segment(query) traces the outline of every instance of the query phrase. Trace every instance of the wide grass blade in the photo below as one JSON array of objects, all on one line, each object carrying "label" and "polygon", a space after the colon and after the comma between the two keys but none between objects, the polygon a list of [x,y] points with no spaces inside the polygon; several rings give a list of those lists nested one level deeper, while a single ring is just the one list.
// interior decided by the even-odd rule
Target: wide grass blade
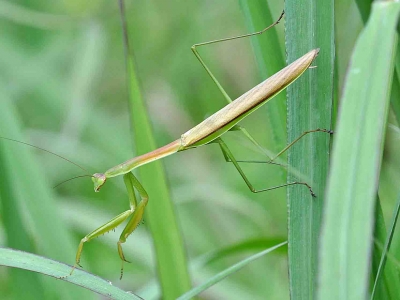
[{"label": "wide grass blade", "polygon": [[[396,117],[398,123],[400,124],[400,48],[398,48],[396,55],[396,61],[395,65],[396,71],[393,76],[392,84],[391,101],[391,107]],[[363,22],[366,23],[369,17],[371,11],[371,7],[373,2],[372,0],[364,1],[366,0],[357,0],[356,3],[360,13]]]},{"label": "wide grass blade", "polygon": [[[149,203],[146,209],[145,219],[150,228],[154,244],[157,263],[157,269],[164,299],[174,299],[186,291],[190,288],[190,279],[188,274],[186,257],[181,234],[177,222],[172,201],[169,194],[165,172],[161,162],[157,161],[140,168],[138,173],[143,186],[148,190],[149,196]],[[135,66],[133,54],[128,44],[128,40],[123,0],[120,0],[121,13],[123,22],[124,37],[127,48],[127,64],[129,97],[131,124],[134,134],[137,155],[149,152],[157,148],[153,135],[149,116],[148,116],[146,107],[141,95],[138,78],[135,72]]]},{"label": "wide grass blade", "polygon": [[130,292],[126,292],[112,285],[112,283],[96,276],[79,269],[75,270],[73,275],[69,276],[72,266],[64,264],[54,260],[39,256],[34,254],[7,248],[0,248],[0,265],[31,271],[52,277],[58,280],[64,280],[82,287],[112,299],[137,299],[143,299]]},{"label": "wide grass blade", "polygon": [[283,246],[287,244],[286,240],[285,242],[279,244],[275,246],[262,251],[243,260],[236,264],[217,274],[209,279],[205,282],[198,286],[194,288],[185,294],[179,297],[178,300],[186,300],[191,299],[207,289],[215,284],[219,282],[228,276],[238,271],[249,263],[264,255],[273,251],[278,248]]},{"label": "wide grass blade", "polygon": [[383,146],[384,137],[394,63],[394,56],[397,43],[396,28],[400,7],[399,3],[385,1],[374,3],[371,15],[367,25],[357,41],[347,78],[340,108],[338,124],[335,130],[335,142],[333,148],[333,157],[327,192],[327,201],[324,211],[324,224],[321,237],[318,299],[365,299],[368,294],[369,265],[372,248],[372,231],[374,224],[374,210]]},{"label": "wide grass blade", "polygon": [[[288,64],[313,48],[320,48],[319,54],[314,64],[316,68],[309,70],[288,88],[287,116],[288,142],[293,141],[305,131],[319,128],[330,129],[331,125],[331,112],[333,92],[334,48],[334,13],[333,0],[314,0],[310,1],[286,0],[285,5],[286,21],[285,25],[287,58]],[[318,250],[317,246],[321,223],[322,210],[329,159],[329,134],[323,133],[312,133],[302,139],[288,150],[288,183],[300,180],[291,173],[291,168],[298,170],[304,175],[301,181],[308,181],[317,197],[313,199],[308,190],[302,185],[288,187],[288,228],[289,232],[288,243],[290,292],[292,299],[313,299],[315,293]]]},{"label": "wide grass blade", "polygon": [[[379,201],[383,201],[389,203],[394,196],[388,196],[388,190],[397,190],[397,184],[392,184],[389,189],[389,183],[397,181],[392,177],[389,179],[385,177],[386,171],[384,161],[382,167],[380,183],[384,187],[379,189],[383,196],[376,199],[378,202],[376,206],[375,216],[376,220],[374,235],[375,241],[373,251],[371,280],[374,280],[373,289],[371,299],[385,299],[396,298],[400,290],[400,283],[396,269],[390,262],[383,271],[386,261],[386,254],[382,252],[389,249],[381,249],[383,244],[388,247],[388,240],[394,232],[395,220],[392,219],[388,237],[381,207]],[[390,99],[391,107],[391,111],[394,115],[398,125],[400,122],[400,83],[399,79],[400,61],[400,49],[398,46],[395,61],[395,71],[393,74],[391,94]],[[356,3],[362,19],[363,23],[366,23],[370,15],[373,1],[369,1],[357,0]],[[393,155],[388,155],[383,159],[386,160],[386,166],[393,164],[390,160]],[[392,214],[397,214],[395,209]],[[388,142],[391,141],[389,137]]]}]

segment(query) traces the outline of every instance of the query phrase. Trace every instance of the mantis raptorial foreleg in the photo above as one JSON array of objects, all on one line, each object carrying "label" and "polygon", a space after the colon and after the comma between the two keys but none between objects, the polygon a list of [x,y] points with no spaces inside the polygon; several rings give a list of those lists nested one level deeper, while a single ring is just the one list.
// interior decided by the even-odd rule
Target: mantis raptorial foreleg
[{"label": "mantis raptorial foreleg", "polygon": [[[114,229],[127,219],[129,216],[130,218],[128,222],[120,236],[118,243],[117,241],[118,252],[122,262],[127,261],[124,256],[121,244],[125,242],[127,237],[136,229],[143,217],[144,210],[148,202],[148,195],[144,188],[133,174],[130,171],[123,176],[128,195],[130,205],[130,209],[122,213],[103,225],[93,231],[84,237],[80,242],[76,256],[76,262],[70,274],[72,274],[76,266],[81,266],[79,265],[84,243],[89,241]],[[137,190],[141,198],[141,200],[138,205],[136,197],[135,190]],[[121,278],[122,276],[122,266],[121,268]]]},{"label": "mantis raptorial foreleg", "polygon": [[134,210],[133,214],[131,216],[127,224],[121,234],[118,243],[117,241],[118,251],[119,255],[122,261],[121,270],[121,279],[123,274],[123,261],[129,262],[125,258],[122,248],[121,244],[126,242],[127,237],[135,230],[140,223],[143,218],[145,208],[148,202],[148,195],[144,188],[135,176],[130,172],[124,175],[124,181],[127,188],[130,199],[132,198],[136,200],[134,188],[137,190],[141,198],[141,200]]}]

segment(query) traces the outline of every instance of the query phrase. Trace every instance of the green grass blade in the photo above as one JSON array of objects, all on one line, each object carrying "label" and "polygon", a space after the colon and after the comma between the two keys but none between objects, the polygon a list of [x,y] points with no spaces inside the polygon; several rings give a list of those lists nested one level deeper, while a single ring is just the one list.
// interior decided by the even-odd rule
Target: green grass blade
[{"label": "green grass blade", "polygon": [[[252,45],[261,79],[264,80],[277,72],[285,66],[283,52],[280,46],[276,27],[260,35],[252,37]],[[268,106],[267,112],[273,139],[269,144],[272,150],[279,151],[286,145],[286,92],[284,91],[276,96],[276,97]],[[240,5],[246,21],[246,26],[250,32],[254,32],[262,30],[276,21],[279,15],[272,15],[267,2],[262,0],[239,0]],[[281,24],[276,26],[281,26],[285,19],[281,19]]]},{"label": "green grass blade", "polygon": [[378,286],[376,283],[376,275],[378,271],[382,254],[381,248],[379,246],[384,244],[386,237],[386,227],[384,218],[382,208],[380,204],[381,200],[377,196],[375,211],[375,217],[374,238],[375,242],[373,248],[371,270],[372,268],[371,276],[371,280],[377,288],[375,293],[379,298],[377,299],[390,299],[389,295],[388,286],[384,284],[386,284],[386,277],[384,280],[380,280]]},{"label": "green grass blade", "polygon": [[[383,256],[381,249],[375,243],[374,245],[372,267],[373,274],[372,278],[374,283],[371,299],[375,298],[378,299],[395,299],[400,290],[400,284],[395,267],[391,264],[387,265],[385,272],[382,273],[382,264],[386,264],[386,256]],[[396,118],[397,124],[400,124],[400,83],[399,79],[400,61],[400,47],[397,48],[395,67],[396,71],[393,75],[392,86],[390,96],[391,110]],[[376,220],[374,237],[378,241],[382,244],[388,245],[385,243],[386,235],[386,229],[384,222],[380,205],[376,205],[380,209],[376,209],[375,216]],[[372,1],[367,1],[357,0],[356,3],[364,24],[366,23],[371,12]],[[393,179],[385,179],[384,175],[381,170],[381,184],[383,179],[386,183],[384,188],[380,189],[380,192],[385,194],[389,191],[388,181],[393,181]],[[379,198],[390,202],[391,197]],[[397,189],[397,185],[393,185],[392,189]],[[393,226],[390,230],[394,230]],[[396,211],[393,212],[395,215]]]},{"label": "green grass blade", "polygon": [[[399,286],[399,282],[398,277],[391,266],[387,266],[391,269],[389,270],[390,274],[384,273],[385,268],[387,260],[387,254],[389,251],[391,243],[393,238],[394,232],[397,222],[400,210],[400,195],[397,201],[396,207],[393,212],[393,215],[391,221],[389,232],[387,236],[381,256],[373,288],[371,296],[371,299],[378,299],[375,294],[379,285],[383,285],[385,280],[387,284],[385,287],[389,290],[391,289],[391,295],[393,299],[400,293]],[[383,278],[391,275],[391,278]]]},{"label": "green grass blade", "polygon": [[[269,248],[281,243],[285,239],[281,238],[265,238],[261,239],[254,239],[248,240],[238,243],[207,253],[201,257],[196,260],[196,267],[201,267],[227,257],[244,253],[250,251],[260,251],[258,250]],[[284,248],[279,248],[276,252],[282,255],[286,255],[288,249]]]},{"label": "green grass blade", "polygon": [[79,269],[75,270],[73,275],[69,276],[72,266],[53,260],[30,253],[7,248],[0,248],[0,265],[32,271],[38,273],[52,277],[56,280],[63,280],[69,282],[87,289],[109,298],[114,299],[143,299],[129,292],[126,292],[112,285],[112,283],[101,278]]},{"label": "green grass blade", "polygon": [[368,19],[371,12],[371,8],[373,1],[374,0],[357,0],[355,1],[357,5],[362,19],[364,23],[366,23]]},{"label": "green grass blade", "polygon": [[[7,236],[7,245],[26,251],[36,252],[61,261],[73,261],[76,249],[69,232],[61,218],[55,202],[55,197],[43,174],[43,170],[32,156],[32,149],[5,140],[1,141],[0,162],[1,169],[0,176],[0,193],[4,218],[5,231]],[[70,291],[63,285],[42,279],[35,292],[29,293],[29,285],[26,291],[18,289],[20,283],[36,284],[38,280],[34,276],[12,271],[16,286],[14,288],[17,293],[23,293],[25,299],[27,293],[35,296],[42,286],[47,294],[62,294],[62,299],[73,299],[90,296],[78,290]],[[0,88],[2,96],[0,103],[0,136],[8,136],[20,141],[24,140],[20,130],[19,117],[4,89]]]},{"label": "green grass blade", "polygon": [[[391,261],[386,263],[389,245],[383,212],[380,204],[382,201],[379,197],[376,202],[375,215],[374,241],[373,248],[371,277],[371,282],[370,286],[372,293],[371,299],[396,299],[400,291],[400,281],[397,274],[398,274],[395,264]],[[393,235],[394,232],[395,224],[392,220],[389,234]],[[395,215],[398,213],[394,209],[393,214]]]},{"label": "green grass blade", "polygon": [[[400,124],[400,76],[399,78],[400,72],[400,47],[397,50],[395,67],[396,71],[393,76],[392,86],[391,99],[391,107],[396,117],[398,123]],[[357,0],[356,3],[361,16],[364,23],[366,23],[371,12],[372,0],[364,1],[366,0]]]},{"label": "green grass blade", "polygon": [[[330,129],[331,123],[331,111],[333,92],[334,49],[333,4],[331,0],[322,1],[318,0],[310,1],[286,0],[285,4],[286,20],[285,26],[287,54],[289,63],[293,61],[313,48],[320,48],[320,52],[314,64],[317,68],[309,70],[288,88],[287,94],[288,98],[288,142],[292,141],[305,131],[319,128]],[[313,299],[315,294],[318,251],[317,246],[321,223],[322,207],[329,160],[329,135],[324,133],[312,133],[301,140],[288,150],[288,182],[298,181],[291,171],[291,167],[301,172],[312,187],[317,197],[313,199],[307,189],[302,185],[288,187],[289,231],[288,244],[290,289],[291,297],[295,299]]]},{"label": "green grass blade", "polygon": [[178,298],[177,300],[184,300],[191,299],[207,289],[212,286],[219,282],[228,276],[238,271],[245,266],[251,262],[264,255],[273,251],[278,248],[283,246],[287,244],[287,241],[277,245],[273,247],[267,249],[245,259],[236,264],[217,274],[202,284],[194,288],[188,292]]},{"label": "green grass blade", "polygon": [[[165,299],[174,299],[186,291],[190,288],[190,279],[188,274],[186,258],[181,234],[177,222],[172,201],[169,194],[165,172],[161,162],[157,161],[140,168],[138,172],[142,183],[148,192],[149,196],[149,203],[146,209],[145,219],[150,228],[152,235],[156,254],[157,266],[163,297]],[[128,81],[131,122],[131,127],[133,128],[136,148],[136,153],[141,154],[149,152],[157,148],[153,134],[150,121],[145,104],[142,98],[139,85],[138,78],[135,72],[134,58],[130,48],[127,46],[128,52],[127,59]],[[127,43],[127,35],[125,35],[126,43]],[[122,5],[124,1],[119,1]]]},{"label": "green grass blade", "polygon": [[389,101],[391,82],[394,66],[394,56],[397,43],[396,28],[400,7],[400,3],[387,2],[375,2],[368,24],[357,41],[346,82],[341,104],[333,149],[333,157],[328,187],[320,251],[319,278],[318,299],[365,299],[368,293],[369,263],[371,252],[372,231],[374,223],[374,211],[377,186],[383,147],[383,140]]},{"label": "green grass blade", "polygon": [[[391,96],[391,107],[396,118],[398,124],[400,124],[400,83],[398,74],[395,71],[393,78]],[[397,57],[400,58],[400,53],[398,48],[397,54],[398,52]],[[396,69],[398,69],[397,66]]]},{"label": "green grass blade", "polygon": [[396,72],[394,73],[392,86],[391,101],[391,107],[396,117],[398,124],[400,124],[400,96],[399,98],[400,90],[400,47],[398,47],[397,50],[395,61],[395,66]]},{"label": "green grass blade", "polygon": [[[7,236],[7,245],[13,245],[19,249],[34,251],[34,247],[25,226],[23,222],[23,217],[20,209],[16,202],[12,200],[14,197],[13,184],[11,180],[12,176],[8,176],[8,168],[6,160],[7,153],[4,153],[4,149],[0,145],[0,167],[3,175],[1,176],[0,185],[1,208],[3,217],[2,219]],[[33,299],[44,298],[44,286],[40,281],[37,274],[32,273],[24,274],[18,271],[10,270],[10,277],[12,281],[21,283],[28,288],[22,290],[18,289],[14,289],[15,293],[14,297],[18,297],[26,299]]]}]

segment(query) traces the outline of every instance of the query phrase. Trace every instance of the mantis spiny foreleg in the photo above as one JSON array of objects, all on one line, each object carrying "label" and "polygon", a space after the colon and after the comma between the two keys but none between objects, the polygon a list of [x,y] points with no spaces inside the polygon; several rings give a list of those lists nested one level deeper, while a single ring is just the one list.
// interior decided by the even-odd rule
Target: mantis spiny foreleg
[{"label": "mantis spiny foreleg", "polygon": [[[130,218],[121,235],[117,244],[119,255],[122,261],[127,261],[124,256],[122,249],[121,244],[125,242],[127,237],[136,229],[142,219],[145,208],[148,202],[148,196],[146,191],[134,175],[130,172],[123,176],[128,195],[130,205],[130,209],[122,213],[103,225],[93,231],[87,235],[81,240],[77,251],[75,264],[70,274],[72,274],[74,270],[79,265],[84,243],[88,242],[93,239],[114,229],[127,219],[129,216]],[[135,193],[135,187],[139,193],[141,200],[138,205]],[[122,276],[122,267],[121,269],[121,278]]]}]

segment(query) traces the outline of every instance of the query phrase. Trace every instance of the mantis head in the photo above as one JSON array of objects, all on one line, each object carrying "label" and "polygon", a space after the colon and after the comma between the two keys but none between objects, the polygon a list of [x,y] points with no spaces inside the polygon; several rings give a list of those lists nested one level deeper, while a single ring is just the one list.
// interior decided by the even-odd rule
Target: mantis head
[{"label": "mantis head", "polygon": [[100,191],[99,190],[103,185],[106,181],[107,177],[102,173],[96,173],[92,175],[92,180],[94,184],[94,191],[96,192]]}]

